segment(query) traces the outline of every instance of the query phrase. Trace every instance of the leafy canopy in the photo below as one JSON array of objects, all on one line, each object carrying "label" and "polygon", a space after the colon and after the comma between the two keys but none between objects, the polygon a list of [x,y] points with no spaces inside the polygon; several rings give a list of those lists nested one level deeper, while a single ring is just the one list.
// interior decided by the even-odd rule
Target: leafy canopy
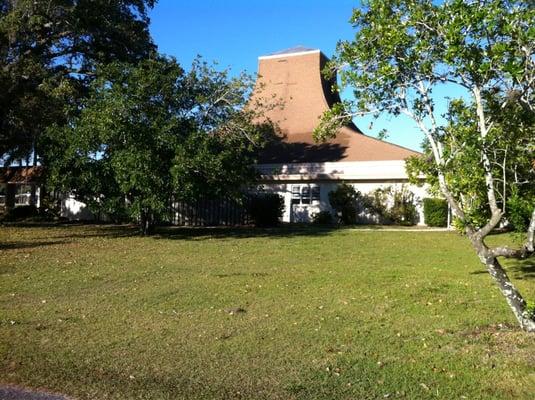
[{"label": "leafy canopy", "polygon": [[115,61],[136,63],[154,53],[155,49],[148,30],[148,12],[154,6],[155,0],[133,0],[119,1],[97,0],[52,0],[44,1],[22,0],[0,0],[0,156],[5,157],[7,163],[17,159],[27,159],[44,156],[40,150],[40,135],[50,124],[67,122],[66,111],[76,112],[80,101],[86,94],[90,83],[94,78],[97,66]]},{"label": "leafy canopy", "polygon": [[213,196],[236,193],[254,177],[254,152],[261,145],[265,126],[253,124],[256,113],[244,108],[251,86],[251,80],[245,76],[229,78],[228,73],[215,71],[203,62],[196,61],[189,72],[184,71],[174,59],[161,57],[141,61],[137,64],[113,63],[97,70],[97,77],[91,85],[88,97],[80,114],[66,125],[58,125],[46,132],[47,144],[51,150],[63,148],[62,153],[50,158],[49,167],[51,185],[67,190],[73,190],[77,198],[86,202],[95,210],[103,211],[118,218],[132,218],[151,226],[156,222],[165,219],[171,200],[190,200],[200,195]]}]

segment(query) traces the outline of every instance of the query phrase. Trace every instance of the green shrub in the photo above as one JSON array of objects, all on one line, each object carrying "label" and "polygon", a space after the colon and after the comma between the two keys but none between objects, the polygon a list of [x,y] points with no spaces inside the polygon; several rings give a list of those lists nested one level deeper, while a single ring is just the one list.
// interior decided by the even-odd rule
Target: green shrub
[{"label": "green shrub", "polygon": [[448,208],[446,200],[437,198],[423,198],[424,214],[425,222],[428,226],[437,227],[447,227],[448,212]]},{"label": "green shrub", "polygon": [[327,211],[321,211],[312,215],[312,222],[313,224],[322,225],[327,225],[332,224],[333,220],[331,213]]},{"label": "green shrub", "polygon": [[402,190],[393,192],[393,204],[388,211],[387,217],[393,224],[400,225],[415,225],[417,221],[418,216],[412,193],[404,188]]},{"label": "green shrub", "polygon": [[39,212],[36,206],[32,205],[27,205],[21,206],[14,207],[8,210],[4,216],[4,221],[17,221],[35,217],[38,216]]},{"label": "green shrub", "polygon": [[418,215],[414,201],[414,195],[403,185],[399,191],[390,186],[385,188],[379,188],[372,192],[361,197],[360,202],[362,208],[368,212],[378,216],[384,224],[407,225],[414,225],[417,221]]},{"label": "green shrub", "polygon": [[284,209],[284,199],[280,195],[272,193],[260,193],[252,196],[249,201],[248,210],[255,225],[259,227],[267,227],[279,225]]},{"label": "green shrub", "polygon": [[339,214],[341,223],[348,225],[356,223],[357,211],[356,207],[358,198],[360,194],[351,186],[345,183],[339,186],[336,190],[332,191],[328,194],[331,207]]},{"label": "green shrub", "polygon": [[361,209],[367,212],[375,215],[383,219],[387,219],[388,209],[387,205],[390,188],[384,189],[378,188],[372,192],[362,195],[359,199]]}]

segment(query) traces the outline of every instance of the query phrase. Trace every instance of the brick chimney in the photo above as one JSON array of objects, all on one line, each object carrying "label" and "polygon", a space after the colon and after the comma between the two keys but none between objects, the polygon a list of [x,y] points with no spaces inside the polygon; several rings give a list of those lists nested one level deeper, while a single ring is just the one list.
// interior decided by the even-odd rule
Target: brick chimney
[{"label": "brick chimney", "polygon": [[283,104],[283,108],[275,108],[266,112],[265,116],[278,124],[282,132],[289,137],[294,134],[311,133],[318,124],[320,116],[335,102],[340,99],[330,91],[334,81],[327,81],[322,74],[322,70],[329,59],[319,50],[297,47],[259,58],[257,87],[262,88],[255,93],[254,97],[261,98],[265,101],[277,101]]}]

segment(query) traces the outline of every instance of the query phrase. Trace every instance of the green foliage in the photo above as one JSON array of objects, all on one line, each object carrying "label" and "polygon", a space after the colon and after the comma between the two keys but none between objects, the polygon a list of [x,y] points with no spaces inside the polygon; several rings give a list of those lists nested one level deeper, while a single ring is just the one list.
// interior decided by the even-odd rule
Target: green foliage
[{"label": "green foliage", "polygon": [[414,202],[414,196],[404,185],[399,191],[390,186],[385,188],[379,188],[370,193],[359,196],[359,202],[363,210],[379,217],[382,223],[401,225],[414,225],[417,221],[418,216]]},{"label": "green foliage", "polygon": [[343,224],[349,225],[357,223],[357,214],[359,210],[369,213],[378,217],[382,223],[401,225],[414,225],[417,221],[418,216],[414,202],[413,194],[404,186],[399,190],[396,190],[390,186],[386,188],[379,188],[368,194],[362,194],[355,190],[353,186],[346,184],[341,184],[336,190],[329,193],[329,200],[332,208],[341,214],[340,219]]},{"label": "green foliage", "polygon": [[279,225],[284,211],[284,201],[283,197],[275,193],[261,193],[253,195],[249,200],[248,209],[256,227],[271,227]]},{"label": "green foliage", "polygon": [[379,218],[383,220],[387,219],[388,209],[388,200],[391,189],[390,187],[386,188],[387,189],[378,188],[371,192],[361,196],[359,200],[362,208],[364,210],[379,217]]},{"label": "green foliage", "polygon": [[[465,213],[464,222],[458,221],[459,226],[465,227],[469,226],[478,227],[484,226],[490,217],[487,194],[487,189],[481,157],[482,151],[486,152],[491,164],[492,174],[495,181],[495,192],[498,197],[497,203],[503,210],[502,221],[510,223],[512,228],[520,232],[526,231],[535,201],[535,186],[529,183],[535,180],[535,171],[532,166],[535,132],[535,114],[524,107],[512,104],[506,105],[499,110],[491,111],[501,100],[497,99],[487,99],[485,108],[494,115],[494,127],[484,140],[480,138],[477,131],[479,125],[475,119],[473,107],[460,100],[451,101],[448,114],[449,124],[445,127],[443,141],[444,155],[448,160],[448,165],[439,169],[444,175],[448,187],[454,198]],[[439,194],[438,169],[434,161],[429,146],[424,146],[424,155],[408,159],[406,167],[411,184],[421,182],[420,176],[425,176],[425,182],[429,184],[433,194]],[[492,147],[493,151],[485,150]]]},{"label": "green foliage", "polygon": [[528,194],[525,190],[521,190],[518,186],[511,186],[511,193],[507,200],[507,208],[508,212],[507,217],[513,229],[517,232],[525,232],[527,229],[530,222],[531,216],[535,202],[535,197],[532,193]]},{"label": "green foliage", "polygon": [[533,301],[527,301],[526,310],[525,310],[529,317],[533,319],[534,317],[535,319],[535,302]]},{"label": "green foliage", "polygon": [[393,191],[392,204],[387,213],[387,219],[397,225],[407,225],[407,226],[416,224],[418,216],[414,202],[414,195],[404,187],[402,189]]},{"label": "green foliage", "polygon": [[351,116],[346,113],[347,108],[351,105],[346,101],[345,103],[336,103],[325,112],[321,117],[318,126],[313,132],[313,136],[316,141],[324,141],[333,136],[331,132],[336,132],[343,126],[347,125],[351,120]]},{"label": "green foliage", "polygon": [[5,213],[2,218],[5,221],[19,221],[38,216],[39,212],[36,206],[32,205],[25,205],[23,206],[19,206],[11,208]]},{"label": "green foliage", "polygon": [[435,227],[443,227],[447,226],[448,214],[448,208],[447,201],[443,199],[437,198],[423,198],[423,210],[424,214],[425,222],[428,226]]},{"label": "green foliage", "polygon": [[321,211],[312,215],[312,223],[318,225],[328,225],[333,223],[333,219],[331,213],[328,211]]},{"label": "green foliage", "polygon": [[[131,0],[121,1],[95,0],[88,1],[58,0],[43,1],[19,0],[17,1],[0,1],[0,156],[8,156],[8,162],[12,159],[28,159],[36,155],[45,165],[48,157],[41,149],[41,133],[54,124],[63,125],[67,123],[69,114],[78,112],[80,104],[95,76],[96,67],[100,64],[107,64],[113,61],[136,62],[153,54],[155,50],[148,29],[149,19],[148,14],[155,0]],[[54,152],[61,153],[61,147]]]},{"label": "green foliage", "polygon": [[[230,79],[226,71],[220,72],[197,60],[187,73],[173,59],[159,57],[134,64],[115,63],[99,68],[81,112],[65,126],[54,125],[46,134],[51,184],[66,191],[73,190],[77,198],[87,203],[93,211],[112,213],[113,219],[122,220],[126,214],[130,220],[139,222],[144,233],[149,233],[153,225],[164,218],[172,198],[185,201],[204,196],[234,195],[255,177],[254,154],[261,145],[265,127],[253,124],[256,114],[244,108],[252,81],[245,76]],[[63,151],[52,157],[58,147]]]},{"label": "green foliage", "polygon": [[341,223],[348,225],[355,224],[357,215],[357,200],[359,196],[359,192],[356,191],[353,186],[344,183],[339,185],[336,190],[332,191],[328,194],[330,204],[333,209],[338,213]]}]

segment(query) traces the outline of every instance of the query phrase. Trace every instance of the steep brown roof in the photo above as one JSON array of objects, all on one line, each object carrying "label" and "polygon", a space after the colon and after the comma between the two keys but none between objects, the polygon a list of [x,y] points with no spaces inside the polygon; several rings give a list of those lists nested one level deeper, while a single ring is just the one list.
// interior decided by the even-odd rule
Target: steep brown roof
[{"label": "steep brown roof", "polygon": [[311,134],[319,122],[319,117],[335,103],[341,100],[331,89],[335,80],[329,81],[324,78],[321,72],[328,61],[327,57],[318,50],[312,50],[304,48],[297,48],[280,52],[267,56],[259,57],[258,77],[256,89],[252,97],[252,101],[283,105],[273,107],[264,112],[264,117],[276,123],[280,129],[281,134],[278,140],[267,148],[261,155],[260,163],[315,162],[401,160],[418,153],[412,150],[364,135],[355,125],[351,124],[341,129],[336,138],[323,143],[316,143]]},{"label": "steep brown roof", "polygon": [[33,167],[0,167],[0,183],[24,183],[37,182],[40,180],[43,173],[43,168],[40,166],[35,166]]}]

